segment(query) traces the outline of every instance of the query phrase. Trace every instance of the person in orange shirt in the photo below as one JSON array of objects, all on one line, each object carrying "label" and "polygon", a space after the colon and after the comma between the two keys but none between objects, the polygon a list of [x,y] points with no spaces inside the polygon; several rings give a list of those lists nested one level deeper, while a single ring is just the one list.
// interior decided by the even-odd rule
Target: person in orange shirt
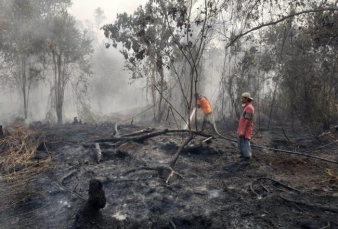
[{"label": "person in orange shirt", "polygon": [[240,118],[238,127],[237,132],[239,138],[238,143],[238,148],[244,158],[249,159],[250,159],[252,155],[251,150],[250,144],[251,136],[253,129],[253,119],[254,113],[255,111],[253,106],[252,103],[253,98],[251,97],[250,93],[246,92],[244,92],[241,97],[241,101],[243,105],[243,112]]},{"label": "person in orange shirt", "polygon": [[211,126],[216,133],[218,133],[216,129],[214,119],[213,121],[212,111],[210,103],[206,97],[201,95],[197,93],[195,93],[195,95],[197,107],[201,109],[204,115],[203,117],[203,121],[202,125],[201,132],[203,132],[207,123]]}]

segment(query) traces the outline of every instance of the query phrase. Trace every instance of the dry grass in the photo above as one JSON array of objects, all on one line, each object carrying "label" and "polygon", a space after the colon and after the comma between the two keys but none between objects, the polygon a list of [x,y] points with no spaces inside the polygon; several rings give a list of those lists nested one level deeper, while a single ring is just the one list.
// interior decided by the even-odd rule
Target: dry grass
[{"label": "dry grass", "polygon": [[[14,206],[18,203],[24,202],[37,193],[28,189],[28,184],[40,174],[49,170],[52,165],[50,156],[46,157],[46,159],[40,160],[34,159],[39,145],[45,143],[45,137],[42,133],[28,129],[24,124],[13,124],[7,129],[11,129],[11,131],[5,131],[4,137],[0,139],[0,190],[2,194],[0,198],[0,202],[6,207],[1,210]],[[49,154],[48,149],[44,146],[44,150]]]}]

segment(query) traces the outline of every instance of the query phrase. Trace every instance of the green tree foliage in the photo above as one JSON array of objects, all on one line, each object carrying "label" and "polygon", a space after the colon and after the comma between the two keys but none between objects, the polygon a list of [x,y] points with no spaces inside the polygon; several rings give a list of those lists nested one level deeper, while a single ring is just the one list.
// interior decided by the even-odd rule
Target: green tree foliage
[{"label": "green tree foliage", "polygon": [[[111,39],[113,47],[118,47],[118,44],[122,44],[121,52],[125,58],[127,68],[133,72],[132,78],[138,78],[146,75],[149,79],[153,101],[154,104],[158,104],[157,114],[154,119],[159,122],[164,113],[163,96],[169,82],[165,78],[165,68],[170,69],[177,74],[177,69],[172,69],[174,66],[174,62],[188,63],[189,67],[189,71],[184,73],[191,77],[187,77],[190,84],[189,88],[182,89],[182,95],[190,97],[189,101],[185,99],[191,108],[193,90],[197,90],[197,86],[202,54],[205,49],[209,31],[211,27],[210,19],[215,16],[215,6],[210,2],[203,2],[200,12],[192,14],[192,8],[195,7],[198,1],[185,2],[180,0],[174,1],[167,1],[159,0],[157,1],[149,0],[144,7],[140,6],[132,15],[122,14],[118,14],[115,24],[104,25],[103,29],[106,37]],[[107,48],[111,45],[107,43]],[[158,101],[156,96],[158,91]]]},{"label": "green tree foliage", "polygon": [[[170,36],[172,35],[171,28],[168,28],[166,15],[168,15],[163,1],[149,1],[144,7],[140,6],[134,13],[133,15],[128,15],[125,13],[117,15],[117,19],[114,24],[106,25],[103,28],[106,37],[112,39],[114,47],[117,47],[118,42],[122,44],[121,52],[126,60],[126,67],[132,71],[132,78],[136,78],[143,77],[144,74],[150,72],[151,89],[153,102],[156,103],[156,90],[155,85],[159,86],[160,93],[164,92],[165,79],[164,78],[164,59],[166,50],[170,41]],[[159,98],[158,113],[155,118],[158,122],[163,115],[162,100],[161,95]],[[142,60],[146,58],[143,62]]]}]

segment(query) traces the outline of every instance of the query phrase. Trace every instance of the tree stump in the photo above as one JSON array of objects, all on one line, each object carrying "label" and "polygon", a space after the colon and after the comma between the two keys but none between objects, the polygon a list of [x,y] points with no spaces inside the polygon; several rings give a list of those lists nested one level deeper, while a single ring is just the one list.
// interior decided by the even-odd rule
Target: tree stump
[{"label": "tree stump", "polygon": [[102,215],[100,211],[100,209],[105,207],[106,203],[106,199],[104,189],[103,191],[103,186],[101,181],[97,179],[91,179],[89,183],[88,199],[83,209],[79,211],[76,215],[75,224],[74,222],[73,228],[80,229],[88,228],[92,228],[93,224],[100,224],[102,221]]}]

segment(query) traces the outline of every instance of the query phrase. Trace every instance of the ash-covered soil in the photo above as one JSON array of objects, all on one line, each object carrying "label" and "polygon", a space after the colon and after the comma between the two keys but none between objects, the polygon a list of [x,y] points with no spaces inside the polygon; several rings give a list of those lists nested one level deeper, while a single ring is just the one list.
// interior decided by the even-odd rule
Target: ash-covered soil
[{"label": "ash-covered soil", "polygon": [[[168,176],[159,169],[167,167],[176,151],[188,136],[188,133],[167,133],[141,141],[100,141],[99,145],[102,151],[102,157],[99,163],[95,147],[95,140],[112,138],[114,128],[113,124],[97,125],[68,125],[53,127],[38,127],[37,131],[46,134],[45,146],[39,148],[34,159],[39,167],[39,159],[51,158],[52,167],[48,171],[29,181],[21,193],[29,197],[18,200],[18,194],[1,198],[0,222],[1,228],[7,229],[26,228],[91,228],[165,228],[169,229],[206,228],[251,228],[255,229],[266,228],[338,228],[338,164],[282,152],[259,148],[253,148],[253,158],[249,162],[241,159],[235,142],[216,137],[210,141],[202,142],[206,137],[196,136],[184,149],[174,167],[175,174],[167,182]],[[307,136],[296,139],[291,143],[286,141],[278,131],[260,131],[252,142],[257,145],[294,150],[334,161],[338,161],[337,144],[330,144],[338,139],[338,135],[333,131],[317,138]],[[101,180],[106,197],[106,206],[102,209],[100,214],[79,224],[75,223],[76,216],[85,204],[88,194],[89,181],[94,178]],[[120,135],[131,133],[147,128],[128,125],[118,127]],[[1,193],[10,193],[13,185],[2,180],[0,184]],[[235,140],[234,131],[219,129],[223,135]]]}]

